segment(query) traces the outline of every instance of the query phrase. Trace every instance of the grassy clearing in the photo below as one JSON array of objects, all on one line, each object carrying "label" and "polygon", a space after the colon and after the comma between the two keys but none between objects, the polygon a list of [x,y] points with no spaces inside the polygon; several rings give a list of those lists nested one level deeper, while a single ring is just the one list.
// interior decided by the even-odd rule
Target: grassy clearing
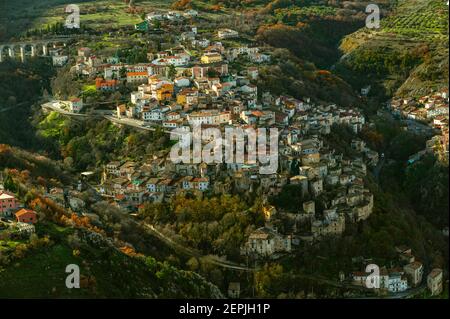
[{"label": "grassy clearing", "polygon": [[72,255],[72,250],[65,246],[61,245],[56,245],[51,247],[15,263],[0,273],[0,298],[35,298],[40,296],[65,297],[76,296],[81,297],[90,295],[82,289],[76,290],[70,290],[65,287],[65,279],[67,275],[64,270],[68,264],[80,264],[82,260]]},{"label": "grassy clearing", "polygon": [[[121,0],[102,0],[98,1],[92,0],[42,0],[38,1],[32,0],[19,0],[15,1],[8,1],[2,5],[2,14],[0,18],[0,41],[5,41],[11,37],[16,38],[29,30],[40,29],[57,22],[64,22],[68,14],[65,11],[65,7],[69,4],[77,4],[80,8],[80,22],[88,27],[99,29],[106,27],[123,27],[130,26],[132,29],[134,25],[142,20],[140,15],[125,12],[128,6]],[[142,8],[146,12],[157,9],[168,9],[173,1],[171,0],[149,0],[147,1],[138,1],[137,5]]]},{"label": "grassy clearing", "polygon": [[83,93],[94,93],[96,92],[96,88],[95,84],[91,85],[84,85],[83,88]]},{"label": "grassy clearing", "polygon": [[67,120],[65,119],[56,112],[52,111],[48,115],[39,125],[40,132],[44,137],[53,138],[58,137],[60,136],[62,131],[67,124]]},{"label": "grassy clearing", "polygon": [[8,251],[15,248],[15,247],[22,242],[19,241],[15,241],[7,240],[9,241],[1,240],[0,241],[0,251],[4,251],[2,252]]}]

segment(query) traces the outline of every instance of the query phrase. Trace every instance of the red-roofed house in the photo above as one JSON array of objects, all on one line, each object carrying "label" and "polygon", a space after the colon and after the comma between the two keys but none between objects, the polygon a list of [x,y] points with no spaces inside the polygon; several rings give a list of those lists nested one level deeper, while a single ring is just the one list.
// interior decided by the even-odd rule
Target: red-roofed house
[{"label": "red-roofed house", "polygon": [[142,71],[144,72],[128,72],[127,75],[127,82],[130,83],[144,83],[148,81],[148,72],[146,71]]},{"label": "red-roofed house", "polygon": [[101,78],[97,78],[96,81],[96,89],[98,90],[107,91],[111,91],[115,90],[118,86],[118,82],[116,79],[110,80],[106,80]]},{"label": "red-roofed house", "polygon": [[13,210],[17,209],[17,203],[15,198],[12,194],[5,192],[0,191],[0,214],[6,214],[12,211]]},{"label": "red-roofed house", "polygon": [[31,210],[23,208],[16,212],[15,215],[17,219],[18,222],[28,223],[31,224],[35,224],[37,221],[37,213]]}]

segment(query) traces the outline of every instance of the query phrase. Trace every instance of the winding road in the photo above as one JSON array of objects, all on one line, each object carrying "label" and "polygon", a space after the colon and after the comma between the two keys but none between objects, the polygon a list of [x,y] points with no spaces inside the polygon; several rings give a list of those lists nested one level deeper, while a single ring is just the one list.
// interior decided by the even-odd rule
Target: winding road
[{"label": "winding road", "polygon": [[204,256],[199,252],[191,248],[186,247],[176,242],[159,231],[152,225],[146,223],[142,223],[146,229],[150,230],[152,233],[165,242],[170,246],[175,249],[181,251],[187,255],[192,257],[201,258],[206,261],[212,264],[225,268],[234,270],[247,271],[251,272],[259,270],[256,268],[250,268],[233,262],[225,261],[214,256]]},{"label": "winding road", "polygon": [[[148,131],[155,132],[159,126],[155,126],[153,127],[144,125],[144,122],[135,119],[125,118],[118,118],[113,115],[115,111],[109,110],[93,110],[92,115],[105,118],[111,122],[116,124],[123,125],[142,130]],[[77,118],[83,118],[87,119],[91,116],[89,114],[81,113],[76,113],[68,111],[57,106],[55,100],[41,105],[42,109],[52,110],[53,111],[66,116]],[[168,130],[163,130],[164,133],[173,135],[182,136],[182,134],[178,133]]]}]

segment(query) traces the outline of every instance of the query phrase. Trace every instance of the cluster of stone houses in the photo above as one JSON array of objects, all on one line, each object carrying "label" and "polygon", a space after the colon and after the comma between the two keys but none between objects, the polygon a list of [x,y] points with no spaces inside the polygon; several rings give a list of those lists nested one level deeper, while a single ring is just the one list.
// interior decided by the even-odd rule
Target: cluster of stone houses
[{"label": "cluster of stone houses", "polygon": [[[139,73],[140,78],[132,82],[127,76],[127,81],[139,84],[136,91],[131,93],[131,105],[119,105],[117,113],[118,117],[126,116],[146,122],[156,123],[168,128],[176,128],[188,124],[219,124],[230,123],[231,119],[242,121],[251,124],[261,118],[271,118],[275,121],[275,113],[265,111],[255,112],[263,106],[257,104],[258,91],[256,86],[251,82],[258,77],[258,69],[251,65],[242,75],[230,74],[228,68],[228,62],[224,58],[225,49],[221,43],[215,43],[205,49],[199,61],[191,61],[192,57],[180,48],[175,48],[156,54],[156,59],[148,66],[147,73],[143,71]],[[166,76],[171,65],[180,70],[181,75],[171,80]]]},{"label": "cluster of stone houses", "polygon": [[[386,290],[392,293],[405,292],[408,288],[408,281],[406,276],[405,271],[400,268],[387,269],[384,267],[380,269],[379,280],[379,288],[374,288],[377,289]],[[353,272],[352,274],[353,284],[358,285],[366,286],[366,280],[370,274],[363,272]]]},{"label": "cluster of stone houses", "polygon": [[[323,145],[322,135],[330,133],[332,124],[348,125],[357,133],[365,122],[364,118],[358,110],[341,108],[334,105],[315,105],[307,99],[303,101],[288,97],[271,98],[266,94],[264,104],[252,109],[242,105],[242,101],[234,99],[233,109],[220,109],[221,104],[215,104],[215,109],[196,109],[190,112],[166,106],[163,110],[169,119],[178,123],[178,127],[199,124],[218,127],[222,129],[231,125],[259,127],[274,126],[280,128],[279,152],[280,166],[279,172],[262,176],[258,172],[258,165],[239,163],[218,165],[194,164],[172,164],[168,158],[158,158],[160,178],[156,181],[162,186],[155,185],[155,176],[147,175],[148,181],[144,181],[139,192],[139,203],[146,200],[162,200],[175,190],[188,189],[210,190],[215,193],[222,193],[232,188],[244,192],[258,191],[265,196],[277,195],[287,183],[300,185],[302,196],[310,196],[312,200],[305,202],[296,214],[289,215],[294,224],[293,233],[288,235],[281,234],[270,227],[261,228],[251,235],[242,252],[270,256],[280,252],[291,252],[291,242],[303,240],[308,242],[319,240],[325,236],[342,234],[345,229],[345,222],[358,222],[369,217],[373,209],[373,195],[364,186],[364,178],[366,174],[366,163],[375,166],[379,155],[361,144],[355,143],[356,147],[363,153],[359,158],[347,159]],[[126,173],[118,174],[118,162],[110,166],[116,173],[115,187],[109,186],[111,190],[120,190],[122,198],[127,198],[127,191],[135,194],[137,190],[130,178],[124,178]],[[208,187],[195,186],[186,188],[182,182],[187,178],[208,178]],[[200,172],[203,167],[208,167],[209,174],[197,176],[183,171],[180,167],[189,167],[190,171]],[[316,199],[326,208],[322,214],[316,214],[315,206]],[[296,233],[296,228],[300,229],[305,222],[310,224],[310,230],[305,233]],[[223,183],[219,176],[225,174],[231,177],[232,183]],[[320,196],[325,193],[333,193],[326,203]],[[272,110],[263,105],[273,100],[275,106]],[[297,162],[298,174],[292,174],[291,168]],[[119,195],[105,189],[105,194]],[[120,116],[126,113],[126,109],[122,107]],[[169,128],[162,120],[163,127]]]},{"label": "cluster of stone houses", "polygon": [[166,22],[170,23],[179,22],[184,22],[185,20],[194,18],[199,15],[198,11],[190,9],[183,12],[177,11],[171,10],[173,11],[154,11],[146,14],[144,21],[135,25],[135,29],[141,31],[147,31],[152,28],[151,24],[155,22]]},{"label": "cluster of stone houses", "polygon": [[247,241],[243,247],[241,247],[241,255],[256,254],[260,256],[271,257],[278,253],[287,253],[291,252],[292,242],[292,236],[288,235],[286,236],[278,233],[277,230],[272,227],[263,227],[254,231],[249,237]]},{"label": "cluster of stone houses", "polygon": [[424,122],[433,129],[436,133],[427,143],[427,147],[422,153],[416,154],[409,161],[413,162],[427,152],[435,153],[441,161],[448,161],[449,129],[449,103],[448,88],[434,94],[421,97],[417,99],[415,98],[397,98],[390,101],[389,106],[393,114],[407,119]]},{"label": "cluster of stone houses", "polygon": [[207,174],[208,164],[201,165],[200,170],[195,164],[184,168],[178,165],[174,165],[163,156],[147,161],[144,165],[129,161],[123,162],[114,161],[107,164],[104,170],[100,192],[107,197],[111,197],[120,207],[127,209],[136,209],[142,204],[147,201],[158,202],[169,199],[176,193],[187,191],[199,194],[210,189],[210,184],[209,176]]},{"label": "cluster of stone houses", "polygon": [[[364,143],[354,142],[355,146],[362,152],[361,156],[348,160],[324,144],[322,135],[330,134],[332,124],[355,124],[355,131],[360,129],[364,119],[358,111],[350,109],[342,109],[335,106],[313,106],[311,102],[298,101],[292,98],[280,97],[282,107],[296,103],[289,121],[289,126],[284,125],[280,134],[279,149],[279,172],[271,175],[259,175],[253,166],[230,167],[236,189],[249,192],[253,191],[257,188],[264,196],[278,195],[286,184],[297,185],[301,196],[306,199],[296,213],[278,211],[273,207],[265,208],[267,221],[271,223],[282,216],[290,220],[293,226],[290,235],[280,234],[269,225],[253,232],[240,252],[265,256],[276,256],[276,253],[291,251],[291,246],[303,241],[308,243],[316,241],[327,236],[339,236],[344,232],[346,223],[354,223],[368,218],[373,210],[373,194],[363,185],[367,170],[366,164],[376,165],[379,155],[367,148]],[[312,124],[321,124],[320,130],[311,129]],[[316,211],[316,203],[325,208],[322,212]],[[296,171],[292,172],[292,167],[297,167]]]},{"label": "cluster of stone houses", "polygon": [[[381,267],[377,278],[374,278],[374,274],[357,271],[351,273],[351,279],[354,284],[367,287],[367,280],[376,279],[372,282],[377,284],[370,287],[381,291],[387,291],[391,293],[396,293],[403,292],[411,288],[418,288],[422,283],[424,272],[424,265],[419,261],[417,261],[410,248],[403,246],[398,246],[396,249],[399,259],[399,266],[394,268]],[[427,277],[427,285],[432,295],[439,295],[443,289],[443,273],[441,269],[436,268],[431,270]]]},{"label": "cluster of stone houses", "polygon": [[[230,74],[228,64],[239,58],[246,58],[248,62],[256,64],[270,62],[270,55],[261,52],[261,48],[243,45],[227,48],[220,42],[214,42],[210,39],[198,38],[197,27],[191,25],[183,27],[189,31],[182,32],[178,39],[178,46],[157,53],[149,52],[147,56],[151,62],[147,63],[130,64],[120,63],[118,56],[102,57],[96,55],[88,48],[79,48],[77,61],[73,69],[78,74],[96,78],[95,85],[97,90],[108,91],[117,90],[122,83],[126,83],[137,86],[137,90],[131,93],[131,105],[121,105],[117,112],[118,117],[126,116],[144,121],[150,121],[159,123],[168,128],[174,128],[180,125],[179,117],[186,117],[186,111],[202,110],[209,113],[211,107],[241,117],[247,118],[247,114],[241,114],[244,110],[257,108],[257,87],[251,83],[258,78],[258,68],[252,64],[240,74]],[[153,13],[147,15],[146,21],[163,20],[171,16],[180,16],[172,12]],[[227,39],[239,36],[236,31],[228,29],[219,29],[217,33],[217,39]],[[186,45],[197,48],[199,53],[195,55],[185,49]],[[215,122],[212,118],[202,113],[203,122]]]},{"label": "cluster of stone houses", "polygon": [[394,113],[396,113],[406,118],[417,120],[432,120],[443,115],[448,117],[448,90],[441,90],[443,91],[434,94],[421,97],[417,99],[413,98],[395,98],[390,101],[390,107]]},{"label": "cluster of stone houses", "polygon": [[[300,174],[290,178],[290,184],[298,184],[304,197],[309,195],[312,199],[304,202],[302,207],[297,214],[289,214],[289,216],[294,222],[295,229],[300,229],[304,223],[311,225],[310,231],[299,235],[302,240],[311,241],[316,240],[328,235],[339,235],[344,232],[346,222],[352,223],[367,219],[373,211],[373,195],[364,185],[363,179],[366,173],[366,166],[361,159],[349,160],[343,160],[341,156],[328,153],[323,156],[322,160],[315,163],[319,165],[303,165],[299,167]],[[316,210],[316,201],[320,201],[321,206],[325,208],[320,215]],[[327,201],[319,196],[323,194],[327,194]]]},{"label": "cluster of stone houses", "polygon": [[[291,251],[291,245],[303,240],[308,242],[318,240],[326,236],[343,234],[346,223],[364,220],[371,214],[373,207],[373,196],[364,184],[366,165],[376,165],[378,154],[370,150],[361,142],[355,141],[352,145],[360,156],[351,159],[345,158],[324,144],[323,136],[329,134],[333,125],[346,125],[357,134],[365,124],[365,118],[358,109],[340,107],[333,104],[315,104],[308,98],[298,99],[288,96],[274,96],[268,92],[259,92],[256,83],[259,63],[270,63],[270,55],[264,53],[263,48],[245,45],[225,46],[222,42],[199,38],[196,27],[189,26],[189,30],[181,34],[179,45],[164,51],[147,54],[151,63],[128,65],[109,59],[98,58],[87,48],[81,48],[78,53],[79,59],[76,69],[89,75],[104,74],[95,81],[98,90],[114,90],[123,79],[137,88],[131,94],[129,103],[116,106],[116,115],[119,119],[128,118],[139,121],[144,125],[159,126],[168,130],[196,125],[220,128],[223,132],[226,127],[255,128],[277,128],[279,132],[279,166],[276,173],[260,175],[258,163],[222,163],[218,164],[194,163],[173,163],[166,152],[140,162],[112,162],[106,165],[100,189],[101,193],[111,198],[122,207],[135,209],[146,201],[162,201],[170,199],[173,194],[182,191],[194,192],[200,195],[206,191],[216,194],[225,193],[233,189],[242,192],[257,192],[266,198],[280,193],[286,184],[299,184],[300,195],[307,198],[296,214],[289,214],[281,211],[271,215],[268,221],[276,219],[278,214],[286,214],[293,224],[292,231],[285,236],[269,225],[252,233],[242,252],[269,255]],[[238,75],[230,72],[228,63],[239,60],[246,66]],[[231,30],[218,30],[216,39],[227,39],[237,37],[238,33]],[[196,47],[198,53],[194,56],[184,48],[188,45]],[[146,20],[167,19],[153,14]],[[315,207],[319,202],[324,211],[316,211]],[[309,225],[308,231],[304,231],[304,225]]]}]

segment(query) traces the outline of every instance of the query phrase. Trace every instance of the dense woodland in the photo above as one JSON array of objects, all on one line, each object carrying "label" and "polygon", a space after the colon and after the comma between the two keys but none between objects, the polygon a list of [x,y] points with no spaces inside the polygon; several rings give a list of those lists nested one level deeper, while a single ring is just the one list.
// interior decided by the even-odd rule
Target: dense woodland
[{"label": "dense woodland", "polygon": [[37,150],[45,147],[46,140],[44,141],[34,134],[35,129],[30,123],[29,118],[33,113],[33,105],[39,101],[44,92],[50,90],[50,79],[55,73],[48,60],[35,59],[31,60],[24,64],[15,61],[11,61],[0,63],[0,143],[5,143],[31,149]]}]

